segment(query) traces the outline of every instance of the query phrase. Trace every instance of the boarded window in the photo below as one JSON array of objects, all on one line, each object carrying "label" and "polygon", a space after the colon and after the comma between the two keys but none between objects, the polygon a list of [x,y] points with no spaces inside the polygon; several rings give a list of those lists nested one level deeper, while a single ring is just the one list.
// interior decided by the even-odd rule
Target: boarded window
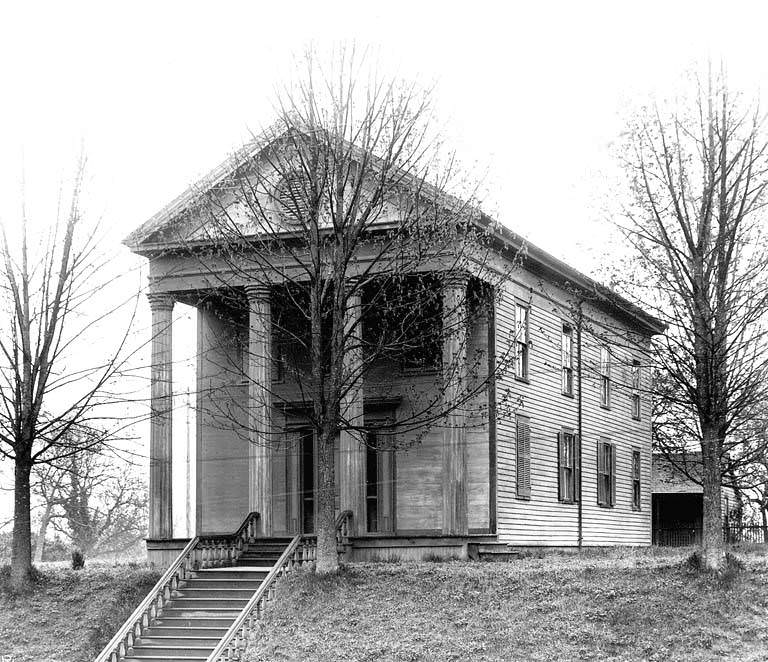
[{"label": "boarded window", "polygon": [[640,420],[641,414],[641,401],[640,397],[641,377],[641,368],[639,360],[635,359],[632,363],[631,372],[631,385],[632,389],[631,398],[631,403],[632,417],[637,420]]},{"label": "boarded window", "polygon": [[528,417],[522,416],[516,416],[516,450],[517,494],[519,498],[529,499],[531,495],[530,454],[530,421]]},{"label": "boarded window", "polygon": [[515,375],[518,379],[527,380],[529,377],[529,308],[521,304],[515,305]]},{"label": "boarded window", "polygon": [[558,497],[560,501],[571,503],[577,501],[577,469],[578,465],[577,460],[578,449],[577,438],[570,430],[563,430],[558,435]]},{"label": "boarded window", "polygon": [[597,449],[597,480],[598,504],[605,507],[613,507],[615,504],[616,465],[615,458],[615,445],[605,438],[601,438],[598,442]]},{"label": "boarded window", "polygon": [[561,350],[562,382],[562,393],[566,395],[573,395],[573,332],[570,325],[563,325],[562,329]]},{"label": "boarded window", "polygon": [[608,346],[604,344],[600,351],[600,373],[601,395],[601,406],[606,407],[610,407],[611,391],[611,355]]},{"label": "boarded window", "polygon": [[641,467],[640,458],[641,460],[640,450],[636,449],[632,449],[632,509],[638,511],[641,509]]}]

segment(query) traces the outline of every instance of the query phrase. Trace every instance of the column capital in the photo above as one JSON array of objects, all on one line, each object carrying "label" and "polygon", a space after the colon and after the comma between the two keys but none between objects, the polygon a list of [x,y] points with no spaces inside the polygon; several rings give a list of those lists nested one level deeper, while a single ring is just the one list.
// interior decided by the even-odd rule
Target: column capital
[{"label": "column capital", "polygon": [[458,289],[462,288],[467,289],[469,279],[469,275],[467,272],[459,271],[450,271],[442,273],[441,280],[443,287],[454,288]]},{"label": "column capital", "polygon": [[245,285],[244,289],[249,302],[269,300],[271,292],[271,284],[262,282],[252,282]]},{"label": "column capital", "polygon": [[146,295],[149,302],[151,311],[168,311],[172,310],[175,302],[173,296],[167,293],[154,292],[150,292]]}]

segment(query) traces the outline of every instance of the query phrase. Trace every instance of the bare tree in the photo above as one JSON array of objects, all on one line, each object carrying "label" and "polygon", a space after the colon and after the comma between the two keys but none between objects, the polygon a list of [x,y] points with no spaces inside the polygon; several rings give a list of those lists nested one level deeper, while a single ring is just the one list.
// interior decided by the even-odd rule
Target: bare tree
[{"label": "bare tree", "polygon": [[[53,462],[44,462],[34,466],[32,490],[43,508],[35,550],[35,561],[42,560],[46,530],[50,526],[70,542],[72,548],[86,557],[92,554],[113,553],[130,547],[144,537],[146,530],[146,484],[136,476],[135,468],[102,444],[90,445],[80,442],[87,450],[70,454]],[[83,436],[102,437],[101,432],[79,428],[69,433]]]},{"label": "bare tree", "polygon": [[740,439],[739,432],[766,394],[765,320],[768,260],[765,244],[763,210],[768,179],[768,144],[759,107],[729,92],[724,75],[710,75],[702,82],[697,80],[694,93],[667,107],[657,105],[639,115],[630,128],[627,162],[635,203],[628,209],[621,229],[636,253],[631,274],[622,285],[669,325],[669,332],[657,343],[659,375],[657,432],[666,425],[666,443],[689,448],[698,441],[701,451],[704,500],[703,558],[708,569],[721,570],[724,560],[720,485],[726,468],[724,462]]},{"label": "bare tree", "polygon": [[[231,400],[221,400],[216,414],[223,425],[239,430],[253,443],[277,445],[283,433],[269,427],[268,413],[254,416],[254,397],[266,397],[265,410],[287,398],[284,391],[271,387],[259,368],[272,360],[297,393],[318,445],[318,477],[315,527],[318,537],[318,571],[336,569],[334,441],[343,433],[352,445],[385,444],[397,433],[411,433],[417,438],[435,426],[450,430],[487,421],[493,378],[511,365],[507,357],[488,352],[487,333],[481,343],[471,344],[467,330],[476,321],[489,326],[494,293],[511,269],[497,262],[492,270],[487,263],[496,229],[492,221],[477,210],[474,187],[465,185],[453,155],[444,156],[432,126],[430,95],[411,85],[369,75],[366,59],[342,50],[327,71],[308,53],[305,75],[278,95],[276,123],[226,165],[227,175],[202,192],[192,220],[164,230],[164,240],[183,246],[201,259],[232,315],[246,327],[260,315],[243,295],[242,282],[273,283],[271,320],[259,322],[274,339],[273,356],[264,357],[252,343],[246,350],[247,359],[228,366],[254,385],[246,413],[231,412]],[[410,405],[380,429],[363,419],[360,391],[384,397],[392,386],[391,367],[404,365],[422,376],[405,385]],[[445,473],[456,473],[451,453],[444,451]],[[453,490],[466,489],[457,478]],[[351,450],[342,443],[342,456]]]},{"label": "bare tree", "polygon": [[103,295],[109,281],[106,258],[99,252],[99,231],[82,219],[80,203],[84,159],[77,169],[68,210],[60,209],[56,219],[41,238],[29,233],[25,207],[17,224],[2,226],[2,244],[0,248],[0,280],[6,323],[0,337],[0,454],[14,463],[14,522],[12,552],[12,584],[17,591],[26,588],[31,562],[30,474],[35,464],[55,462],[103,443],[114,428],[104,428],[100,434],[85,438],[71,434],[73,429],[110,416],[102,406],[115,404],[113,381],[124,365],[130,321],[115,335],[118,339],[110,349],[101,350],[90,334],[133,297],[118,294],[99,311],[93,309],[94,302],[106,301]]}]

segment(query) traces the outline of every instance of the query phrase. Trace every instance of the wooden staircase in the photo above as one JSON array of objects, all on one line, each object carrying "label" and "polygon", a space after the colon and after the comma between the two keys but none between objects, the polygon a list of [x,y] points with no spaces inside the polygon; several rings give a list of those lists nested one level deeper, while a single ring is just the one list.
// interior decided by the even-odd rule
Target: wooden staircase
[{"label": "wooden staircase", "polygon": [[181,581],[158,616],[151,620],[124,657],[125,662],[186,662],[207,660],[210,655],[264,581],[290,543],[292,538],[260,538],[247,544],[233,566],[193,571],[187,579]]},{"label": "wooden staircase", "polygon": [[[299,567],[314,563],[316,556],[316,540],[311,536],[296,535],[292,538],[258,537],[258,512],[249,514],[235,533],[199,536],[192,539],[98,656],[94,662],[189,662],[193,660],[212,662],[236,662],[241,660],[249,634],[274,596],[276,579]],[[348,537],[351,511],[343,511],[336,519],[337,550],[342,550]]]}]

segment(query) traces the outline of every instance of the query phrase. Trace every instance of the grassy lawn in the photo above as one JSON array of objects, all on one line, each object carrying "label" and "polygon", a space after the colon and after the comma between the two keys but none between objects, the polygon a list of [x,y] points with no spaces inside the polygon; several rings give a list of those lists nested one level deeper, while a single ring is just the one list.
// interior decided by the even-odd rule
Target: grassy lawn
[{"label": "grassy lawn", "polygon": [[[281,582],[278,600],[274,601],[244,659],[250,662],[289,660],[722,660],[768,660],[768,553],[761,551],[739,552],[746,570],[723,581],[691,572],[682,562],[689,551],[626,550],[593,552],[578,556],[551,555],[505,563],[462,562],[350,564],[337,576],[321,578],[301,571]],[[0,655],[16,662],[89,662],[154,583],[159,575],[139,565],[89,565],[82,571],[47,567],[30,596],[13,596],[6,590],[7,572],[0,568]]]},{"label": "grassy lawn", "polygon": [[300,572],[286,580],[245,656],[248,662],[283,660],[666,660],[768,660],[768,556],[763,552],[739,553],[747,568],[735,578],[720,580],[690,572],[682,563],[685,553],[628,550],[581,556],[555,556],[504,563],[453,562],[449,563],[351,564],[338,576],[323,578]]},{"label": "grassy lawn", "polygon": [[40,578],[30,595],[14,596],[7,591],[8,567],[0,567],[0,658],[15,662],[90,662],[157,581],[159,575],[140,565],[101,565],[89,562],[85,569],[75,572],[65,567],[43,564]]}]

